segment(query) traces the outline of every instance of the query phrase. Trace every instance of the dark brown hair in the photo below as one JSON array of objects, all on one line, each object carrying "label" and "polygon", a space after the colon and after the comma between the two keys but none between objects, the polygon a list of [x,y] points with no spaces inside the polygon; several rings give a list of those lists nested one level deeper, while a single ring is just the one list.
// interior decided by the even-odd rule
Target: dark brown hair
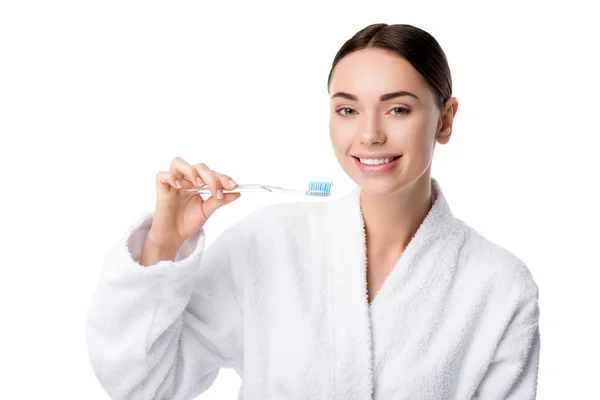
[{"label": "dark brown hair", "polygon": [[434,37],[424,30],[408,24],[395,24],[391,25],[381,23],[369,25],[357,32],[354,36],[344,43],[334,58],[328,78],[327,86],[328,92],[333,71],[337,63],[345,56],[355,51],[367,48],[379,48],[390,51],[407,60],[428,82],[438,101],[438,107],[442,108],[452,95],[452,84],[451,75],[446,56],[441,47]]}]

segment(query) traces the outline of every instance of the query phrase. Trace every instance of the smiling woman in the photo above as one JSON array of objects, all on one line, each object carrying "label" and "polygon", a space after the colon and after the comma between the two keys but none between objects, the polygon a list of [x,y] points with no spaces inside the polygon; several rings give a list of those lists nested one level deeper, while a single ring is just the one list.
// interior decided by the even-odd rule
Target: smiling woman
[{"label": "smiling woman", "polygon": [[[377,329],[397,332],[397,340],[401,341],[400,326],[426,336],[437,330],[438,319],[444,320],[454,313],[465,315],[469,309],[487,308],[497,300],[501,305],[503,291],[478,286],[460,279],[444,283],[444,273],[462,275],[473,267],[475,279],[485,282],[500,273],[519,270],[525,281],[512,288],[508,275],[500,279],[506,290],[517,290],[519,300],[527,299],[528,314],[521,321],[520,331],[513,328],[499,341],[488,343],[491,347],[481,346],[486,338],[469,334],[471,340],[463,342],[465,336],[437,335],[435,343],[425,344],[421,352],[467,349],[478,348],[469,357],[457,358],[447,355],[461,375],[453,375],[450,382],[427,374],[424,359],[414,359],[414,365],[421,365],[422,376],[427,377],[427,392],[436,398],[469,398],[475,395],[485,398],[534,398],[537,387],[537,366],[539,354],[537,287],[525,265],[512,254],[493,243],[480,237],[472,228],[462,223],[453,230],[451,239],[439,234],[443,218],[431,225],[435,208],[444,202],[439,183],[430,176],[435,144],[447,144],[451,136],[453,120],[458,108],[458,101],[452,94],[452,79],[446,56],[439,44],[429,33],[410,25],[372,24],[358,32],[342,46],[334,58],[327,82],[328,91],[331,95],[330,137],[337,160],[346,173],[359,186],[359,201],[365,236],[366,280],[368,301],[371,305],[381,289],[399,290],[398,277],[413,261],[414,247],[429,248],[414,268],[422,274],[433,274],[433,266],[437,265],[431,290],[415,296],[410,300],[414,307],[417,298],[428,299],[429,305],[417,306],[422,311],[411,318],[409,312],[402,317],[392,314],[386,316],[391,321],[397,321],[398,325],[373,326],[373,344],[380,352],[397,355],[385,362],[375,352],[374,357],[381,369],[374,375],[376,391],[414,398],[423,396],[407,384],[401,389],[391,371],[405,371],[411,352],[398,342],[381,340]],[[463,329],[472,324],[499,339],[507,326],[487,323],[484,315],[470,315],[462,323]],[[438,253],[436,260],[425,261],[442,242],[448,247],[454,239],[455,255]],[[473,264],[455,261],[475,251],[482,258]],[[452,306],[478,296],[490,296],[484,303],[463,303],[458,309]],[[504,313],[514,316],[522,312],[517,305],[508,303]],[[406,282],[405,292],[419,283],[419,273]],[[470,289],[445,299],[440,293],[452,293],[463,285]],[[461,369],[470,364],[481,364],[482,370]],[[389,307],[401,308],[403,302],[393,303],[388,295]],[[476,264],[497,265],[487,270]],[[421,243],[424,235],[429,236],[428,243]],[[505,266],[503,258],[513,259]],[[432,311],[437,308],[444,311],[439,314]],[[436,366],[445,370],[442,361]],[[427,322],[426,314],[435,318]],[[461,327],[460,318],[453,322]],[[499,345],[495,355],[491,350]],[[508,348],[509,339],[514,347]],[[457,341],[463,344],[454,348]]]},{"label": "smiling woman", "polygon": [[[334,60],[327,84],[331,95],[330,136],[337,161],[358,187],[343,197],[326,202],[288,202],[260,208],[226,230],[206,249],[204,227],[176,245],[166,240],[169,256],[159,254],[140,262],[143,251],[153,248],[152,231],[166,219],[157,212],[142,214],[105,258],[103,272],[88,312],[86,328],[90,357],[99,381],[113,399],[191,399],[211,387],[221,368],[234,368],[243,381],[237,398],[249,400],[277,399],[364,400],[411,399],[535,399],[540,345],[538,322],[538,288],[528,268],[518,257],[487,239],[454,215],[438,181],[430,176],[435,144],[448,144],[458,103],[452,95],[450,72],[442,49],[430,34],[411,25],[374,24],[363,29],[343,45]],[[195,211],[181,222],[198,223]],[[201,167],[207,177],[228,182],[230,178],[214,176]],[[185,170],[195,174],[195,169],[185,164]]]},{"label": "smiling woman", "polygon": [[365,28],[344,44],[334,59],[328,79],[328,89],[331,94],[330,138],[339,164],[361,189],[361,208],[366,227],[369,263],[367,271],[369,296],[371,301],[392,267],[374,260],[383,258],[393,260],[398,259],[431,207],[431,166],[436,143],[444,144],[448,143],[458,105],[457,99],[451,96],[451,76],[445,55],[436,41],[425,32],[413,26],[376,24]]}]

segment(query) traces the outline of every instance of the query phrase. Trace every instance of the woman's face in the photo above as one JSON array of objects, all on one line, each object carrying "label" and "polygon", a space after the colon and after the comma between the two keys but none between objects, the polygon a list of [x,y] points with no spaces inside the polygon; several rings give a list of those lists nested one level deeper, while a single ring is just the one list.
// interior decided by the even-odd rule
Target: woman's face
[{"label": "woman's face", "polygon": [[[442,127],[440,113],[435,103],[435,97],[423,77],[404,59],[386,50],[370,48],[353,52],[341,59],[334,69],[330,83],[330,136],[337,160],[348,176],[370,195],[377,196],[391,194],[406,184],[418,179],[430,166],[438,132]],[[356,155],[373,155],[377,158],[381,153],[401,157],[390,170],[382,173],[366,173],[361,170]],[[401,91],[413,94],[380,99],[380,96]],[[437,138],[439,143],[446,143],[449,138],[449,131],[447,136]]]}]

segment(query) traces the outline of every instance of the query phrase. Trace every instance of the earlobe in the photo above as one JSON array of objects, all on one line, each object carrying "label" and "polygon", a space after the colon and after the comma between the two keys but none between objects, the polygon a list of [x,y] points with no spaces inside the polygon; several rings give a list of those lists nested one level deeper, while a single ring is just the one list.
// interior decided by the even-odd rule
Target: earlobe
[{"label": "earlobe", "polygon": [[447,144],[450,139],[452,128],[450,127],[446,127],[446,128],[439,132],[439,133],[436,139],[438,143],[443,144]]},{"label": "earlobe", "polygon": [[458,108],[458,103],[456,98],[452,97],[448,102],[450,103],[444,113],[440,118],[438,128],[441,124],[441,126],[446,126],[440,130],[436,138],[436,141],[441,144],[446,144],[450,140],[452,129],[452,124],[454,116]]}]

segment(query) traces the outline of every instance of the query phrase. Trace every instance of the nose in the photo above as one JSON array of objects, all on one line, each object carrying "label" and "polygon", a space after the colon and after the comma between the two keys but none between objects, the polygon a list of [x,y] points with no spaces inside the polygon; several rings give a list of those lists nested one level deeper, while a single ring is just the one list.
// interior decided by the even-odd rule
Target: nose
[{"label": "nose", "polygon": [[361,140],[361,144],[370,145],[374,143],[385,143],[385,135],[383,131],[380,126],[377,116],[372,116],[365,119],[365,125],[362,130],[362,134],[360,136]]}]

